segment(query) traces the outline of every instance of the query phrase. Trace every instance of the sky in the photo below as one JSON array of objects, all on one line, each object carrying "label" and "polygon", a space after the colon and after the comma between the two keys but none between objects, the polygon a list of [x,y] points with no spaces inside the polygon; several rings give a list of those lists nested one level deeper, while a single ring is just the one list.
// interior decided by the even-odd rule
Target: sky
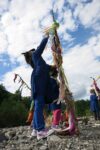
[{"label": "sky", "polygon": [[[100,0],[41,0],[0,0],[0,84],[3,84],[7,90],[13,93],[17,90],[20,85],[17,79],[16,83],[13,82],[14,77],[14,73],[18,74],[24,79],[26,83],[30,86],[30,79],[32,70],[30,66],[27,65],[21,53],[33,48],[37,48],[43,37],[43,33],[44,29],[52,24],[52,19],[51,10],[53,9],[57,22],[59,22],[60,26],[58,29],[58,34],[60,39],[63,52],[63,66],[67,79],[68,79],[69,87],[74,96],[75,100],[82,99],[89,99],[89,91],[91,87],[92,81],[90,77],[97,78],[100,74]],[[53,64],[51,49],[50,48],[51,43],[50,38],[43,54],[43,57],[48,64]],[[22,94],[24,96],[30,96],[30,91],[26,88],[24,88]],[[98,79],[98,85],[100,88],[100,82]]]}]

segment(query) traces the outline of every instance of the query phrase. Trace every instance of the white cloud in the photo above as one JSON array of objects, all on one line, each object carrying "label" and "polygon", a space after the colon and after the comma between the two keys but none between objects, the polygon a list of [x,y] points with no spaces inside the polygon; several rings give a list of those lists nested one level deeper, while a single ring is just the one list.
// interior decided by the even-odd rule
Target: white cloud
[{"label": "white cloud", "polygon": [[[50,1],[44,1],[44,3],[40,0],[31,0],[24,2],[24,0],[14,0],[16,1],[11,1],[9,8],[9,11],[4,14],[1,19],[1,23],[3,27],[4,32],[7,37],[8,41],[8,53],[11,57],[15,57],[15,58],[20,55],[20,53],[29,49],[33,47],[34,46],[35,48],[40,41],[43,33],[42,32],[40,29],[39,21],[43,21],[43,17],[45,17],[50,9],[51,6]],[[2,45],[3,52],[5,52],[4,46]],[[50,20],[47,24],[47,25],[50,24]],[[46,26],[46,23],[45,24]]]},{"label": "white cloud", "polygon": [[[91,84],[91,80],[90,78],[91,76],[95,77],[99,76],[100,72],[100,60],[99,63],[96,59],[96,56],[100,56],[100,52],[99,55],[97,52],[99,51],[98,47],[99,47],[98,45],[100,41],[100,40],[99,36],[95,37],[91,37],[87,44],[86,44],[82,46],[78,45],[68,50],[70,51],[64,55],[64,68],[70,85],[73,93],[76,98],[78,98],[80,97],[80,93],[84,93],[85,96],[89,94],[87,90],[89,89]],[[83,91],[85,92],[82,92]]]},{"label": "white cloud", "polygon": [[[5,74],[3,78],[0,82],[5,86],[7,90],[13,93],[17,90],[18,90],[18,89],[20,85],[20,83],[18,83],[19,79],[17,79],[15,83],[13,82],[14,76],[15,73],[19,74],[22,78],[28,85],[30,88],[30,80],[32,69],[28,66],[24,67],[26,66],[22,66],[18,67],[12,71]],[[26,88],[24,88],[22,92],[22,95],[25,96],[30,96],[30,91]]]},{"label": "white cloud", "polygon": [[[64,8],[64,0],[58,0],[58,1],[54,3],[53,8],[56,13],[57,11],[59,15],[62,11],[63,6]],[[59,16],[60,18],[60,15]]]},{"label": "white cloud", "polygon": [[8,9],[8,4],[9,0],[0,0],[0,15],[2,15],[2,13]]},{"label": "white cloud", "polygon": [[[8,45],[7,52],[11,59],[13,57],[12,61],[13,60],[16,59],[20,54],[20,53],[29,49],[37,46],[40,41],[43,34],[43,27],[48,27],[52,22],[52,18],[50,12],[51,7],[52,9],[52,1],[50,0],[46,1],[46,0],[44,2],[41,0],[31,0],[24,2],[24,0],[14,0],[9,3],[9,7],[8,11],[3,14],[1,20],[2,29],[7,39],[4,41],[3,42],[7,43],[8,41]],[[62,11],[62,8],[64,4],[64,1],[60,0],[56,3],[55,4],[55,10],[58,9],[59,11],[58,13],[60,13],[61,11],[61,15],[57,15],[59,16],[64,17],[64,21],[63,25],[61,25],[59,29],[59,33],[63,33],[66,40],[71,40],[71,36],[64,31],[67,29],[73,29],[75,28],[75,24],[73,19],[72,18],[72,14],[71,10],[68,10],[67,15],[65,11],[64,16],[62,16]],[[2,48],[2,52],[5,52],[5,49],[2,43],[1,44]],[[66,20],[70,23],[67,24],[65,20]],[[42,28],[40,28],[40,25],[42,25]],[[67,39],[66,37],[67,35]]]},{"label": "white cloud", "polygon": [[5,36],[4,32],[0,31],[0,54],[7,51],[7,46],[8,44],[6,34]]},{"label": "white cloud", "polygon": [[98,37],[92,37],[89,41],[90,46],[91,44],[91,48],[93,45],[93,49],[92,47],[93,51],[95,57],[99,56],[100,58],[100,43],[99,45],[100,39],[100,35],[96,36]]},{"label": "white cloud", "polygon": [[69,29],[70,30],[74,30],[76,27],[75,20],[73,19],[72,12],[71,10],[68,10],[64,12],[64,17],[63,15],[64,19],[64,23],[66,27],[67,31]]},{"label": "white cloud", "polygon": [[93,28],[95,30],[99,30],[100,32],[100,24],[99,26],[100,22],[99,23],[100,19],[100,4],[99,0],[90,0],[92,1],[84,0],[76,0],[78,1],[72,0],[68,0],[67,2],[69,3],[71,8],[73,9],[73,15],[77,22],[77,23],[81,22],[86,28],[89,27]]},{"label": "white cloud", "polygon": [[93,0],[93,1],[89,3],[85,3],[85,5],[84,5],[81,3],[78,4],[75,10],[74,15],[78,17],[79,17],[79,19],[84,26],[87,27],[91,27],[95,29],[95,30],[98,29],[100,30],[100,27],[96,28],[97,25],[98,27],[98,20],[100,20],[100,4],[99,0]]}]

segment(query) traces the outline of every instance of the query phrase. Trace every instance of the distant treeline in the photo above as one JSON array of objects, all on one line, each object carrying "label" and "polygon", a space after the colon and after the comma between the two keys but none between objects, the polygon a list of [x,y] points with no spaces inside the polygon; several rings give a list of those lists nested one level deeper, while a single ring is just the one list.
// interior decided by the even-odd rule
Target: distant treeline
[{"label": "distant treeline", "polygon": [[[9,127],[14,126],[25,125],[25,124],[27,117],[30,106],[31,100],[30,102],[30,97],[21,97],[21,95],[20,91],[16,91],[15,94],[13,94],[7,91],[3,85],[0,85],[0,127]],[[77,100],[79,101],[75,101],[76,115],[79,116],[87,116],[91,114],[90,112],[89,105],[89,100]],[[63,103],[62,110],[64,111],[66,108],[64,104]]]}]

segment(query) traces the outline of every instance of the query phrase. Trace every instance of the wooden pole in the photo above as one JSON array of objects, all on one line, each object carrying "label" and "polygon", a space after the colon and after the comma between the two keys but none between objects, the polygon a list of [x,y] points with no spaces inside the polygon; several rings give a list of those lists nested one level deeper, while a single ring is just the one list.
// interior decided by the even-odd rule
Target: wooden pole
[{"label": "wooden pole", "polygon": [[[69,130],[74,122],[74,125],[77,129],[78,131],[78,125],[76,121],[75,110],[74,99],[68,85],[68,82],[66,76],[64,72],[64,70],[62,66],[63,58],[62,59],[62,54],[57,52],[59,48],[61,51],[61,48],[62,50],[61,45],[57,31],[56,27],[55,29],[54,27],[54,37],[52,38],[55,38],[55,44],[54,42],[55,46],[54,45],[55,50],[51,53],[53,53],[53,56],[54,64],[57,66],[59,75],[60,85],[60,93],[59,97],[60,99],[64,99],[67,107],[66,108],[69,115],[69,128],[68,126]],[[54,22],[56,22],[55,20],[53,10],[52,12],[52,17]]]}]

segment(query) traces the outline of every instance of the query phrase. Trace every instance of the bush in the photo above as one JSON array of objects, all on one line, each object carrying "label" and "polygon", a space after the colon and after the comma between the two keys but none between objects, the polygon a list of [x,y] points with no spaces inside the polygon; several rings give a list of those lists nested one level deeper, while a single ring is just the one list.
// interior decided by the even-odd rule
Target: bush
[{"label": "bush", "polygon": [[21,101],[15,101],[13,98],[13,96],[11,100],[11,98],[9,99],[4,100],[0,106],[0,127],[8,127],[13,126],[24,125],[26,120],[28,111],[27,110],[24,105],[23,105]]},{"label": "bush", "polygon": [[77,100],[79,101],[75,101],[75,105],[76,115],[79,116],[87,116],[91,114],[90,111],[89,105],[89,101],[88,100],[84,101],[86,100]]}]

